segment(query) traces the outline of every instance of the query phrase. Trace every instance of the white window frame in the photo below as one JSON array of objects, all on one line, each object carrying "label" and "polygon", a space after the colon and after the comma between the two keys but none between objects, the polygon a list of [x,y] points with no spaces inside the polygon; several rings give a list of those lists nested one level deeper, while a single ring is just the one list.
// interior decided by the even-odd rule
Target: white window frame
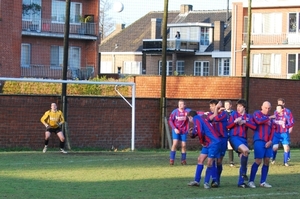
[{"label": "white window frame", "polygon": [[[52,23],[65,23],[65,16],[66,6],[66,2],[62,0],[52,0],[52,2],[51,7],[52,5],[51,13]],[[80,23],[80,18],[82,14],[82,3],[78,2],[71,2],[70,11],[70,23]],[[79,7],[79,9],[75,9]]]},{"label": "white window frame", "polygon": [[255,34],[278,34],[282,33],[282,13],[253,13],[252,16],[253,20],[252,25],[253,23],[252,29],[252,33]]},{"label": "white window frame", "polygon": [[176,71],[178,75],[184,75],[185,73],[185,62],[181,60],[179,60],[181,61],[177,60],[176,65]]},{"label": "white window frame", "polygon": [[[50,67],[53,69],[62,69],[63,65],[63,53],[64,47],[62,46],[56,46],[54,45],[49,48],[51,48],[50,53]],[[68,63],[75,63],[70,67],[79,69],[81,64],[81,49],[80,47],[76,47],[70,46],[69,48]],[[78,60],[76,61],[74,61],[73,52],[78,52]]]},{"label": "white window frame", "polygon": [[230,60],[231,62],[230,58],[219,58],[218,61],[218,76],[230,76],[231,71],[230,64]]},{"label": "white window frame", "polygon": [[[167,61],[166,71],[166,75],[169,76],[169,75],[173,75],[173,72],[172,61]],[[158,69],[159,75],[161,75],[162,67],[162,61],[159,61],[159,65]]]},{"label": "white window frame", "polygon": [[194,64],[194,76],[209,76],[209,70],[210,66],[209,63],[211,62],[207,61],[195,61]]},{"label": "white window frame", "polygon": [[101,64],[100,73],[105,74],[113,73],[113,62],[111,61],[101,61]]},{"label": "white window frame", "polygon": [[31,63],[31,44],[27,43],[22,43],[21,46],[21,67],[30,67]]},{"label": "white window frame", "polygon": [[[31,12],[33,11],[28,11],[28,14],[24,15],[23,13],[22,15],[22,19],[23,21],[27,21],[40,20],[41,16],[41,9],[40,11],[35,13],[35,14]],[[41,2],[42,4],[41,0],[22,0],[22,4],[28,5],[34,3],[39,5],[42,6]]]},{"label": "white window frame", "polygon": [[263,53],[261,54],[253,54],[252,57],[252,71],[251,69],[252,74],[261,75],[266,75],[273,74],[277,75],[281,74],[281,54],[271,53]]},{"label": "white window frame", "polygon": [[142,74],[142,63],[137,61],[124,61],[124,65],[123,72],[125,74],[138,74],[136,75]]}]

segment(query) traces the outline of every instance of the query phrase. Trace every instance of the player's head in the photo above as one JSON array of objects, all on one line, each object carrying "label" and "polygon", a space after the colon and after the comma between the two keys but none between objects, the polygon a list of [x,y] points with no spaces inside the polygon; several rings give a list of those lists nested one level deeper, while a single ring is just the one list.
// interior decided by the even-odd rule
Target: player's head
[{"label": "player's head", "polygon": [[56,111],[57,110],[57,106],[56,103],[51,103],[51,109],[52,111]]},{"label": "player's head", "polygon": [[284,106],[280,104],[279,103],[276,107],[277,114],[278,113],[282,113],[284,108]]},{"label": "player's head", "polygon": [[187,114],[187,118],[188,117],[190,122],[193,122],[193,117],[197,115],[197,112],[193,110],[189,111],[189,113]]},{"label": "player's head", "polygon": [[224,101],[224,108],[228,111],[230,111],[232,106],[232,104],[231,100],[228,100]]},{"label": "player's head", "polygon": [[267,101],[263,102],[263,103],[261,107],[261,112],[266,115],[270,112],[271,108],[271,103]]},{"label": "player's head", "polygon": [[282,98],[278,98],[277,101],[278,106],[279,105],[283,105],[284,107],[285,104],[285,100]]},{"label": "player's head", "polygon": [[178,103],[178,107],[181,111],[182,110],[185,108],[185,104],[184,100],[179,100]]},{"label": "player's head", "polygon": [[220,100],[214,99],[213,99],[209,101],[210,111],[213,112],[214,112],[215,108],[219,101]]},{"label": "player's head", "polygon": [[236,104],[237,106],[237,112],[240,114],[244,114],[246,109],[247,103],[245,99],[239,99]]}]

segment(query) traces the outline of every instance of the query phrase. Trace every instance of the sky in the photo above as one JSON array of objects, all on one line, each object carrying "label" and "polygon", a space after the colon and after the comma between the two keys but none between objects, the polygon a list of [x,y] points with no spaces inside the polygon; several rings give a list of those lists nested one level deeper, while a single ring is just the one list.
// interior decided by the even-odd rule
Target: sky
[{"label": "sky", "polygon": [[[164,0],[111,0],[112,3],[117,2],[121,2],[124,6],[123,12],[116,13],[113,8],[110,11],[112,17],[115,23],[124,23],[127,27],[132,23],[145,15],[149,12],[154,11],[164,11]],[[229,9],[231,9],[233,0],[169,0],[168,3],[168,11],[176,11],[180,10],[180,5],[185,4],[189,4],[193,6],[193,10],[214,10],[227,9],[227,2],[229,1]]]}]

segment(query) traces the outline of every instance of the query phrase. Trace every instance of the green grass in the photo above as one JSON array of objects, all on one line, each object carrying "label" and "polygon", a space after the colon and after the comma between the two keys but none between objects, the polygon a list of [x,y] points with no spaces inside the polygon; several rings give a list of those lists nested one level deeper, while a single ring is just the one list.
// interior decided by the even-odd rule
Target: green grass
[{"label": "green grass", "polygon": [[[82,199],[115,198],[152,198],[164,198],[168,199],[181,198],[200,198],[204,199],[223,198],[296,198],[300,192],[299,188],[300,168],[300,151],[294,148],[291,153],[292,159],[290,163],[291,167],[285,167],[281,165],[282,159],[282,149],[278,153],[278,157],[275,165],[270,165],[268,181],[274,188],[270,188],[242,189],[237,187],[237,177],[239,169],[238,165],[232,168],[228,164],[228,155],[224,160],[224,166],[221,181],[221,187],[216,189],[205,190],[202,185],[199,187],[188,187],[187,183],[194,179],[195,167],[199,151],[188,151],[187,160],[188,166],[181,166],[178,160],[179,152],[177,152],[177,158],[174,166],[169,166],[169,151],[165,150],[151,151],[119,152],[79,151],[71,151],[67,154],[61,154],[56,151],[52,150],[44,154],[40,151],[20,151],[0,152],[0,198],[13,199],[18,198],[27,199],[43,198],[52,199],[71,199],[78,198]],[[253,152],[249,158],[248,173],[253,160]],[[260,174],[260,167],[255,181],[257,186],[259,184]],[[205,169],[201,176],[204,177]],[[234,161],[237,162],[236,156]]]}]

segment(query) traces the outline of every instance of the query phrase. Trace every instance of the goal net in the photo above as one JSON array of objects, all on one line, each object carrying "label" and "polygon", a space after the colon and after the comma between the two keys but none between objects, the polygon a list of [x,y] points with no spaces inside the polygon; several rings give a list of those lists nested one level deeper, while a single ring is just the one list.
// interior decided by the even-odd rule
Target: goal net
[{"label": "goal net", "polygon": [[[95,96],[96,95],[86,96],[71,95],[64,96],[59,94],[55,95],[41,95],[25,94],[19,93],[19,95],[13,94],[2,94],[0,106],[2,110],[2,128],[0,128],[0,135],[2,135],[2,141],[9,147],[26,147],[35,148],[42,147],[42,141],[44,136],[43,131],[45,130],[43,126],[39,121],[44,112],[50,109],[50,104],[55,101],[59,107],[67,106],[65,115],[67,124],[64,132],[67,139],[66,145],[71,139],[71,145],[78,147],[99,147],[105,149],[109,147],[114,148],[135,150],[135,83],[131,82],[110,82],[88,81],[60,80],[41,79],[19,78],[12,78],[0,77],[2,89],[6,82],[33,82],[44,83],[65,84],[68,92],[68,86],[82,84],[99,86],[104,85],[109,85],[113,87],[115,91],[120,97]],[[129,97],[124,97],[120,88],[124,86],[131,87]],[[52,138],[49,143],[49,147],[51,143]],[[51,137],[57,137],[52,135]],[[66,100],[63,99],[65,96]]]}]

